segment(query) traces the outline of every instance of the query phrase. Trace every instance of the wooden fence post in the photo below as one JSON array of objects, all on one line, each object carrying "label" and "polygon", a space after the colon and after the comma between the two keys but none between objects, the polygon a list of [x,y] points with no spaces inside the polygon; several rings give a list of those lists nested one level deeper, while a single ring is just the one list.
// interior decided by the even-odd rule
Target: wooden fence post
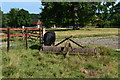
[{"label": "wooden fence post", "polygon": [[26,49],[28,49],[28,39],[27,41],[28,37],[28,32],[26,28],[25,30],[25,37],[26,45]]},{"label": "wooden fence post", "polygon": [[[24,30],[22,30],[22,34],[25,34]],[[22,26],[22,29],[25,29],[25,26]],[[21,37],[24,39],[22,40],[25,40],[25,36]]]},{"label": "wooden fence post", "polygon": [[41,44],[43,44],[43,39],[44,33],[43,28],[45,30],[42,26],[41,30],[42,28],[41,33]]},{"label": "wooden fence post", "polygon": [[10,28],[7,28],[7,52],[9,52],[10,46]]},{"label": "wooden fence post", "polygon": [[41,29],[39,27],[39,32],[40,44],[42,43],[41,40],[42,40],[41,37],[42,37],[41,34]]},{"label": "wooden fence post", "polygon": [[44,37],[45,32],[45,28],[42,28],[42,34]]}]

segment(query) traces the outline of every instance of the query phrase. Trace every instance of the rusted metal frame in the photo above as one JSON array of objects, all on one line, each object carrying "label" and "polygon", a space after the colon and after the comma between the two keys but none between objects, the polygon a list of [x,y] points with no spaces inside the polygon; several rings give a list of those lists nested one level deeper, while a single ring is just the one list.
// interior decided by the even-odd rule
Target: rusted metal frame
[{"label": "rusted metal frame", "polygon": [[84,48],[84,47],[71,39],[69,39],[69,40],[80,47]]},{"label": "rusted metal frame", "polygon": [[54,46],[57,46],[64,42],[73,36],[69,36],[71,37],[66,38]]},{"label": "rusted metal frame", "polygon": [[10,48],[10,28],[8,28],[7,31],[7,52],[9,52]]}]

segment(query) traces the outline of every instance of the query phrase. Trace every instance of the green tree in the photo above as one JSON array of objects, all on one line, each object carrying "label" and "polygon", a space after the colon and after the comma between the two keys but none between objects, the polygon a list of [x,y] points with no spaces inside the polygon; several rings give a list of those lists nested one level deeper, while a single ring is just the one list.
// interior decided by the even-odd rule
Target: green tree
[{"label": "green tree", "polygon": [[17,22],[18,26],[29,26],[31,22],[31,17],[28,11],[24,10],[25,9],[21,9],[18,11],[17,18]]},{"label": "green tree", "polygon": [[113,11],[114,9],[114,11],[111,16],[110,19],[111,17],[111,22],[112,26],[117,26],[117,28],[120,24],[120,1],[119,3],[115,5]]},{"label": "green tree", "polygon": [[114,6],[115,2],[79,2],[81,3],[75,2],[60,2],[54,3],[56,2],[47,3],[43,2],[42,5],[45,7],[42,9],[41,18],[43,22],[46,26],[53,26],[54,24],[58,26],[66,26],[71,25],[75,26],[80,25],[78,26],[83,27],[91,23],[92,24],[97,24],[98,27],[103,27],[108,24],[108,20],[111,15],[114,11]]},{"label": "green tree", "polygon": [[[60,3],[56,3],[50,2],[52,3],[43,3],[41,4],[45,7],[44,8],[41,14],[41,18],[45,26],[50,26],[57,25],[57,26],[63,22],[61,22],[62,20],[61,16],[62,18],[62,15],[63,11],[62,13],[61,10],[62,8],[63,9]],[[60,9],[58,9],[59,7]],[[61,18],[61,19],[60,19],[60,18]]]},{"label": "green tree", "polygon": [[2,18],[3,12],[1,11],[1,7],[0,10],[0,27],[2,27]]},{"label": "green tree", "polygon": [[107,26],[108,20],[110,16],[113,12],[114,10],[113,9],[115,2],[101,2],[103,3],[98,3],[97,10],[97,14],[96,12],[97,17],[97,21],[96,22],[98,27],[103,28],[106,24]]},{"label": "green tree", "polygon": [[8,19],[8,14],[3,14],[2,17],[2,27],[8,27],[10,22],[9,17]]},{"label": "green tree", "polygon": [[8,18],[9,20],[8,25],[11,27],[17,27],[18,26],[17,19],[18,16],[17,16],[19,9],[13,8],[12,8],[8,14]]},{"label": "green tree", "polygon": [[71,25],[75,26],[80,24],[82,27],[89,23],[91,23],[89,22],[93,20],[92,19],[95,14],[96,8],[97,10],[96,5],[98,4],[91,2],[93,3],[88,3],[80,2],[82,3],[74,2],[70,2],[54,3],[47,3],[43,2],[42,4],[44,7],[44,9],[42,9],[41,18],[43,20],[44,24],[48,26],[50,25],[54,25],[54,24],[58,26],[66,26]]},{"label": "green tree", "polygon": [[9,23],[7,24],[11,27],[16,27],[25,26],[29,26],[31,21],[31,18],[29,12],[27,10],[21,9],[12,8],[8,14]]},{"label": "green tree", "polygon": [[81,26],[82,27],[83,27],[90,23],[93,23],[95,18],[95,15],[97,8],[96,9],[97,3],[93,2],[89,3],[90,2],[81,2],[83,3],[79,3],[78,13],[78,17],[79,23]]},{"label": "green tree", "polygon": [[40,19],[40,14],[30,14],[30,15],[33,21],[35,19]]}]

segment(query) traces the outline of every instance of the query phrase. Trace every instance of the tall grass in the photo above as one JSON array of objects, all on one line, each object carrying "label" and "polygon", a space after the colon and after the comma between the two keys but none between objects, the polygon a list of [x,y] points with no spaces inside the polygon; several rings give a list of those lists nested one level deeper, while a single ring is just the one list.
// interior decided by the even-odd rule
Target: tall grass
[{"label": "tall grass", "polygon": [[19,49],[11,49],[9,53],[5,52],[2,52],[2,68],[3,66],[2,74],[3,78],[117,78],[118,76],[118,68],[117,70],[118,64],[118,52],[111,50],[112,55],[107,55],[91,56],[73,55],[67,55],[65,59],[63,55],[52,54],[54,53],[48,52],[41,52],[43,51],[29,49],[27,50],[21,48]]}]

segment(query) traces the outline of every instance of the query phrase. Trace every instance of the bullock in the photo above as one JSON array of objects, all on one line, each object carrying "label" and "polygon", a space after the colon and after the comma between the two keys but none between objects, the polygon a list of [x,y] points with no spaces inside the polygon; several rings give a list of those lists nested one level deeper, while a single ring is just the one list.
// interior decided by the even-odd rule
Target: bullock
[{"label": "bullock", "polygon": [[44,42],[43,42],[45,46],[51,46],[53,44],[54,45],[56,37],[55,32],[53,31],[49,31],[45,33],[43,39]]}]

